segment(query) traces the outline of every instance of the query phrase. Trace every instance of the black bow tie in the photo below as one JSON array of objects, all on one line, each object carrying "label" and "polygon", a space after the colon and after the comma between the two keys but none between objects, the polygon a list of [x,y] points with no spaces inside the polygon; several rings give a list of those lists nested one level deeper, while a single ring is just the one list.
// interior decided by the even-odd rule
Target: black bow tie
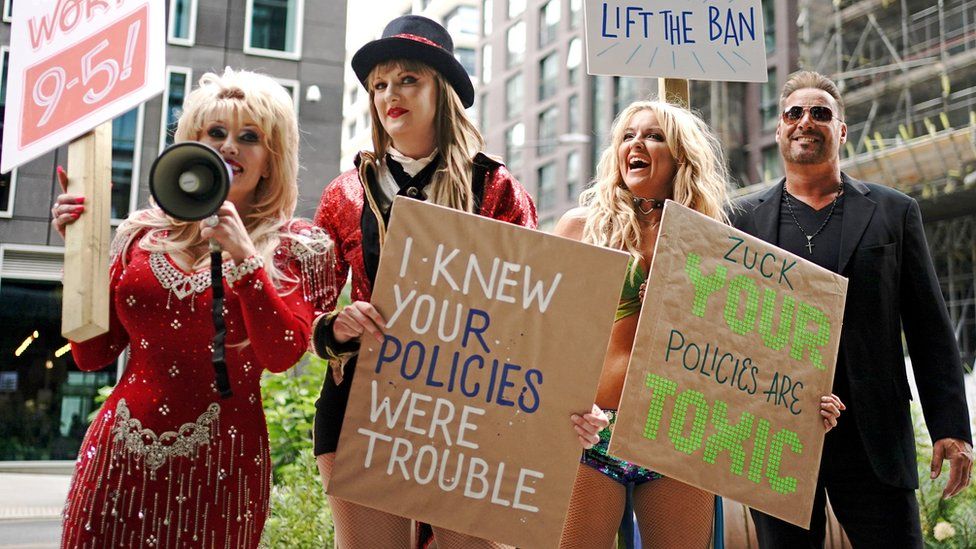
[{"label": "black bow tie", "polygon": [[425,201],[427,197],[423,190],[431,180],[433,174],[437,168],[439,156],[434,158],[430,163],[414,176],[412,177],[406,172],[400,163],[393,159],[391,155],[386,154],[387,167],[393,177],[399,188],[396,196],[405,196]]}]

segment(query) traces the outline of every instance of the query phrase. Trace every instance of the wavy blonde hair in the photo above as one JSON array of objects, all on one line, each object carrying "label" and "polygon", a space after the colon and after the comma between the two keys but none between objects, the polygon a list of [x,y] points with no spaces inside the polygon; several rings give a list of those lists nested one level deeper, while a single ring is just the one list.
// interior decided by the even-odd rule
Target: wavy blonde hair
[{"label": "wavy blonde hair", "polygon": [[[210,121],[228,118],[255,124],[263,132],[263,144],[269,152],[270,176],[259,181],[250,211],[242,220],[272,280],[277,285],[284,281],[295,282],[284,275],[275,265],[273,255],[282,237],[291,238],[288,227],[295,210],[298,196],[297,175],[299,167],[299,129],[292,98],[282,86],[266,75],[227,67],[222,75],[207,72],[199,79],[199,86],[186,97],[175,134],[175,142],[197,140]],[[146,234],[139,244],[143,250],[168,253],[182,252],[202,242],[199,222],[178,220],[170,217],[156,206],[133,212],[119,228],[116,238],[116,253],[124,254],[138,235]],[[192,268],[196,270],[209,265],[209,253],[195,258]]]},{"label": "wavy blonde hair", "polygon": [[622,179],[616,153],[623,140],[624,133],[632,117],[639,112],[649,110],[655,114],[665,136],[665,140],[677,168],[672,187],[672,199],[709,217],[728,223],[727,208],[730,203],[728,187],[728,171],[720,143],[715,135],[701,119],[689,110],[660,101],[637,101],[632,103],[617,116],[612,125],[610,144],[603,150],[592,185],[580,194],[579,205],[587,209],[582,240],[589,243],[628,251],[636,260],[641,258],[641,230],[633,202],[633,195]]},{"label": "wavy blonde hair", "polygon": [[433,77],[437,88],[436,111],[434,122],[436,145],[439,152],[439,166],[431,179],[429,197],[429,202],[468,212],[473,212],[474,200],[472,189],[473,157],[484,148],[484,139],[468,117],[461,101],[454,89],[438,71],[417,60],[402,59],[383,62],[374,67],[366,81],[369,94],[372,125],[372,136],[374,151],[378,159],[383,158],[392,144],[392,139],[383,127],[373,100],[375,94],[371,84],[377,72],[395,69],[416,72]]}]

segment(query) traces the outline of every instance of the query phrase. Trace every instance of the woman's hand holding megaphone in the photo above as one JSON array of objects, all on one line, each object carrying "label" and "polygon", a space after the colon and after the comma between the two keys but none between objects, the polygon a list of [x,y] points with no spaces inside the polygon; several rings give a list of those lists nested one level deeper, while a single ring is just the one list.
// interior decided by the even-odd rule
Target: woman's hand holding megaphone
[{"label": "woman's hand holding megaphone", "polygon": [[239,264],[248,257],[256,254],[256,249],[233,203],[225,200],[213,217],[217,218],[217,224],[208,223],[212,218],[205,219],[201,222],[201,234],[203,238],[216,240],[224,251],[228,252],[235,263]]}]

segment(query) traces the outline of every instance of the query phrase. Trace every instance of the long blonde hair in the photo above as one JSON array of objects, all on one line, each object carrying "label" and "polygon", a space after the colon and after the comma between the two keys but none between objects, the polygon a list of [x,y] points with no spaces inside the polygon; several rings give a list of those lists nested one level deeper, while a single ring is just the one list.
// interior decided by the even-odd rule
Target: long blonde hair
[{"label": "long blonde hair", "polygon": [[377,158],[383,158],[392,143],[392,139],[383,127],[373,100],[374,94],[372,83],[377,72],[397,69],[416,72],[434,77],[437,89],[436,112],[434,122],[436,143],[439,153],[439,165],[431,179],[429,197],[430,202],[468,212],[473,212],[474,200],[472,189],[473,156],[485,147],[483,138],[467,115],[459,97],[453,88],[439,72],[420,61],[405,59],[382,62],[374,67],[366,81],[369,90],[373,147]]},{"label": "long blonde hair", "polygon": [[641,258],[641,230],[633,203],[633,195],[622,180],[616,152],[622,142],[624,132],[632,117],[640,111],[649,110],[655,114],[665,136],[665,140],[678,169],[673,180],[672,199],[709,217],[728,223],[727,208],[730,202],[728,188],[728,171],[719,141],[706,124],[689,110],[660,101],[638,101],[630,104],[615,118],[611,131],[611,142],[602,153],[592,185],[581,193],[578,203],[587,209],[582,240],[589,243],[628,251],[636,260]]},{"label": "long blonde hair", "polygon": [[[175,142],[196,140],[209,122],[222,117],[252,121],[264,134],[263,144],[270,153],[270,176],[261,179],[255,190],[255,198],[250,211],[242,220],[273,281],[278,285],[286,276],[274,265],[273,254],[283,237],[290,237],[290,231],[284,231],[295,211],[298,196],[297,175],[299,164],[299,130],[292,98],[284,88],[268,76],[244,70],[234,70],[228,67],[221,75],[206,73],[199,79],[199,86],[186,97],[175,135]],[[202,242],[199,222],[178,220],[168,216],[159,208],[152,207],[134,212],[119,227],[114,251],[124,255],[136,237],[145,233],[139,244],[143,250],[169,253],[182,252]],[[193,264],[193,270],[209,265],[209,254],[202,254]]]}]

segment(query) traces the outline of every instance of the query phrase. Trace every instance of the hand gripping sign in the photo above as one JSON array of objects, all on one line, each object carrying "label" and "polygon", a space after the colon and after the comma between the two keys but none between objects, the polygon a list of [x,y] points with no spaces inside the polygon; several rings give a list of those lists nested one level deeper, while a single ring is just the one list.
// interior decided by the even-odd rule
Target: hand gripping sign
[{"label": "hand gripping sign", "polygon": [[164,3],[150,0],[35,0],[16,3],[12,31],[1,171],[5,172],[45,153],[140,104],[163,90],[165,70]]},{"label": "hand gripping sign", "polygon": [[626,254],[425,203],[397,197],[373,292],[373,304],[386,319],[388,328],[383,343],[364,337],[355,373],[329,491],[337,497],[460,532],[523,547],[553,547],[559,543],[581,452],[569,415],[591,410],[628,258]]},{"label": "hand gripping sign", "polygon": [[609,448],[610,453],[690,484],[730,498],[802,527],[809,525],[824,436],[819,397],[831,392],[847,288],[847,279],[803,259],[668,200],[665,209],[645,294],[649,297],[642,310],[617,419]]}]

